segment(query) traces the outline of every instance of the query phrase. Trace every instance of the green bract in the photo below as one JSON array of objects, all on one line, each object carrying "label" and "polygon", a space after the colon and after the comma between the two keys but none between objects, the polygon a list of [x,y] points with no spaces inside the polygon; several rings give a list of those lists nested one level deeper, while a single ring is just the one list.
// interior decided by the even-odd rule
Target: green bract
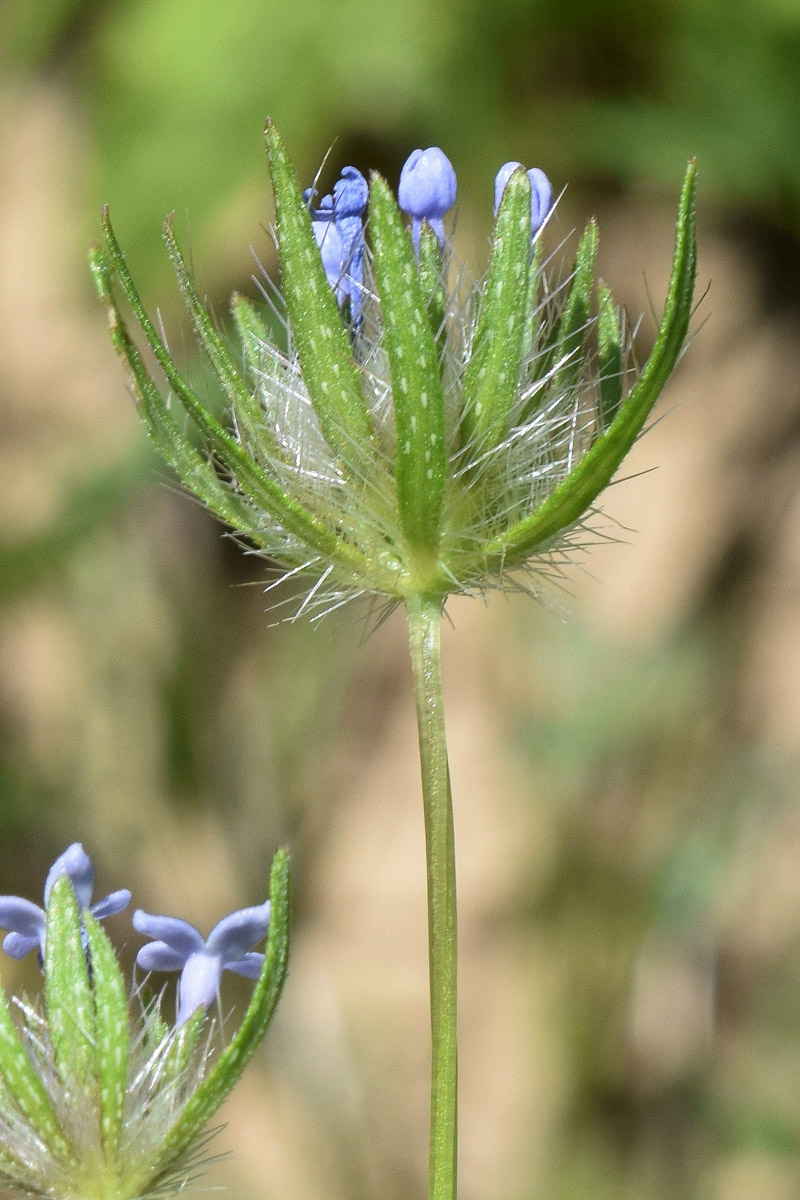
[{"label": "green bract", "polygon": [[285,979],[288,950],[288,858],[283,850],[273,860],[270,883],[271,921],[264,965],[243,1021],[230,1043],[216,1054],[207,1036],[201,1034],[206,1013],[201,1009],[181,1027],[167,1027],[154,1003],[133,1020],[129,1016],[128,992],[114,950],[100,925],[87,910],[81,914],[68,876],[56,880],[47,905],[44,1011],[25,1001],[14,1001],[15,1017],[0,987],[0,1186],[14,1194],[68,1200],[129,1200],[181,1190],[197,1170],[204,1126],[238,1078],[265,1033]]},{"label": "green bract", "polygon": [[[396,602],[513,585],[513,571],[537,569],[565,554],[640,432],[681,352],[691,316],[695,269],[695,167],[688,166],[679,205],[674,263],[664,314],[652,354],[636,379],[622,341],[620,319],[608,289],[593,278],[598,236],[592,221],[581,240],[568,284],[551,290],[530,237],[530,182],[522,168],[512,173],[496,218],[489,269],[482,284],[450,288],[436,238],[424,224],[417,258],[388,184],[376,175],[370,187],[369,238],[357,319],[348,327],[325,273],[307,205],[279,135],[270,122],[265,133],[277,215],[277,237],[283,274],[287,345],[279,348],[253,304],[235,296],[232,315],[243,345],[231,354],[198,297],[168,221],[164,236],[200,347],[225,394],[230,419],[221,423],[180,374],[142,304],[107,214],[103,216],[104,244],[92,251],[92,270],[144,421],[157,447],[192,492],[263,555],[316,580],[304,605],[324,611],[358,594],[381,594]],[[155,379],[128,331],[117,292],[126,298],[164,380]],[[165,384],[198,428],[207,453],[197,451],[161,390]]]}]

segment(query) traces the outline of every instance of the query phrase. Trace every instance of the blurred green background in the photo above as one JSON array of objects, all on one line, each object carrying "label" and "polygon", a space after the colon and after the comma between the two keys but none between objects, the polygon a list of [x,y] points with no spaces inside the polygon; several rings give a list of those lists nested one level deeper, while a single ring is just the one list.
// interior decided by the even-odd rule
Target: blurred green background
[{"label": "blurred green background", "polygon": [[[231,908],[260,900],[273,847],[288,842],[295,866],[295,958],[270,1044],[229,1103],[219,1146],[235,1156],[209,1174],[241,1200],[399,1199],[424,1193],[427,1115],[427,999],[422,834],[409,674],[399,615],[364,642],[364,614],[353,609],[320,627],[274,626],[261,589],[267,566],[241,554],[196,505],[182,497],[147,449],[92,294],[84,255],[106,201],[144,292],[178,354],[193,354],[158,233],[165,213],[176,210],[189,237],[198,281],[222,321],[233,288],[254,295],[252,250],[271,271],[270,204],[260,130],[271,113],[308,181],[331,144],[332,162],[396,173],[415,145],[442,144],[459,171],[458,252],[476,270],[485,259],[493,172],[509,157],[543,166],[561,191],[557,236],[598,213],[603,273],[633,316],[644,311],[640,346],[646,352],[665,290],[679,178],[690,154],[700,161],[700,306],[695,339],[621,485],[608,490],[604,529],[620,541],[589,554],[545,605],[455,603],[446,648],[460,877],[463,1066],[462,1197],[511,1200],[789,1200],[800,1192],[800,344],[800,6],[793,0],[658,0],[652,5],[602,0],[339,0],[2,0],[0,33],[0,890],[36,897],[49,862],[75,838],[94,854],[101,888],[129,884],[142,907],[181,914],[206,929]],[[2,962],[6,983],[37,987],[36,965]]]}]

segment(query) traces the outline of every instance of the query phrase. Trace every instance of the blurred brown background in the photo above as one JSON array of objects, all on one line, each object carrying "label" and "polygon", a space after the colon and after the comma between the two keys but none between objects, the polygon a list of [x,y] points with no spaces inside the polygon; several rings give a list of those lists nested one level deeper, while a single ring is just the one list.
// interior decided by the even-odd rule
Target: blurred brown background
[{"label": "blurred brown background", "polygon": [[[233,287],[253,295],[251,246],[271,266],[262,121],[273,114],[307,180],[335,138],[332,162],[396,173],[415,145],[442,144],[459,171],[458,249],[477,270],[486,253],[493,172],[509,157],[545,167],[560,192],[559,234],[599,215],[602,271],[630,313],[645,312],[639,347],[646,353],[665,294],[680,173],[692,153],[700,162],[700,307],[695,338],[621,484],[606,495],[607,529],[622,541],[590,553],[547,607],[502,599],[454,604],[445,648],[460,877],[463,1060],[462,1197],[491,1200],[788,1200],[800,1193],[800,254],[800,9],[795,0],[659,0],[655,5],[599,0],[339,0],[1,0],[0,42],[0,890],[36,897],[48,865],[72,839],[86,843],[105,888],[129,884],[142,907],[183,915],[206,930],[227,910],[262,899],[270,853],[286,841],[295,861],[294,947],[290,981],[266,1048],[230,1100],[218,1146],[235,1154],[208,1174],[239,1200],[395,1200],[424,1194],[427,1116],[427,1005],[422,829],[409,673],[399,614],[365,642],[363,612],[342,613],[313,632],[302,624],[272,628],[261,587],[264,565],[242,556],[197,506],[179,494],[146,446],[92,293],[84,255],[106,201],[150,305],[161,311],[174,350],[193,353],[158,234],[168,210],[187,218],[197,279],[222,320]],[[38,987],[36,965],[2,962],[4,983]],[[117,919],[130,958],[139,939]]]}]

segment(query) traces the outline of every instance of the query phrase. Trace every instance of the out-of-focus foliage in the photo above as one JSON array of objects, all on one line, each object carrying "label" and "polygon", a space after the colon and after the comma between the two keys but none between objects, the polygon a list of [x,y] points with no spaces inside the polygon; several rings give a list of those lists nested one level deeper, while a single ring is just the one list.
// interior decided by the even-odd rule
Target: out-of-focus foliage
[{"label": "out-of-focus foliage", "polygon": [[233,287],[255,295],[249,246],[273,269],[261,127],[271,113],[308,182],[334,140],[332,163],[396,173],[413,146],[443,145],[459,171],[458,246],[476,268],[483,264],[494,170],[508,158],[539,165],[563,188],[555,239],[598,209],[602,269],[634,313],[647,305],[643,271],[658,304],[669,259],[673,202],[686,158],[697,154],[700,174],[700,285],[713,284],[667,404],[684,403],[637,446],[634,471],[661,468],[609,490],[607,532],[633,544],[596,551],[586,564],[603,582],[571,577],[565,625],[554,608],[457,606],[449,653],[450,726],[461,872],[464,1193],[467,1198],[789,1200],[800,1189],[800,587],[800,156],[800,8],[790,0],[663,0],[649,7],[629,0],[451,0],[330,4],[319,0],[3,0],[0,24],[0,891],[32,895],[49,861],[78,837],[91,846],[104,882],[131,885],[144,908],[181,912],[204,928],[253,898],[275,844],[290,840],[296,886],[294,961],[265,1072],[231,1102],[227,1179],[241,1198],[399,1197],[422,1191],[427,1065],[423,875],[417,773],[403,632],[390,622],[363,645],[357,616],[310,632],[302,626],[267,628],[262,565],[246,557],[159,473],[137,427],[87,279],[84,250],[106,201],[153,307],[160,305],[171,346],[194,367],[158,230],[168,210],[188,219],[198,281],[221,316]]}]

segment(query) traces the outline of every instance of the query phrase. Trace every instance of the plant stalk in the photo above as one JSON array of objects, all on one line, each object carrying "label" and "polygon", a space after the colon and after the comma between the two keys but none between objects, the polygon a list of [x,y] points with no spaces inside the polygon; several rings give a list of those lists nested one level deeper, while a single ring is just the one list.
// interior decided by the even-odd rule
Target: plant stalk
[{"label": "plant stalk", "polygon": [[455,1200],[457,1173],[457,943],[456,888],[453,815],[445,730],[441,662],[442,598],[417,597],[407,602],[407,611],[419,740],[426,843],[432,1059],[430,1129],[429,1200]]}]

